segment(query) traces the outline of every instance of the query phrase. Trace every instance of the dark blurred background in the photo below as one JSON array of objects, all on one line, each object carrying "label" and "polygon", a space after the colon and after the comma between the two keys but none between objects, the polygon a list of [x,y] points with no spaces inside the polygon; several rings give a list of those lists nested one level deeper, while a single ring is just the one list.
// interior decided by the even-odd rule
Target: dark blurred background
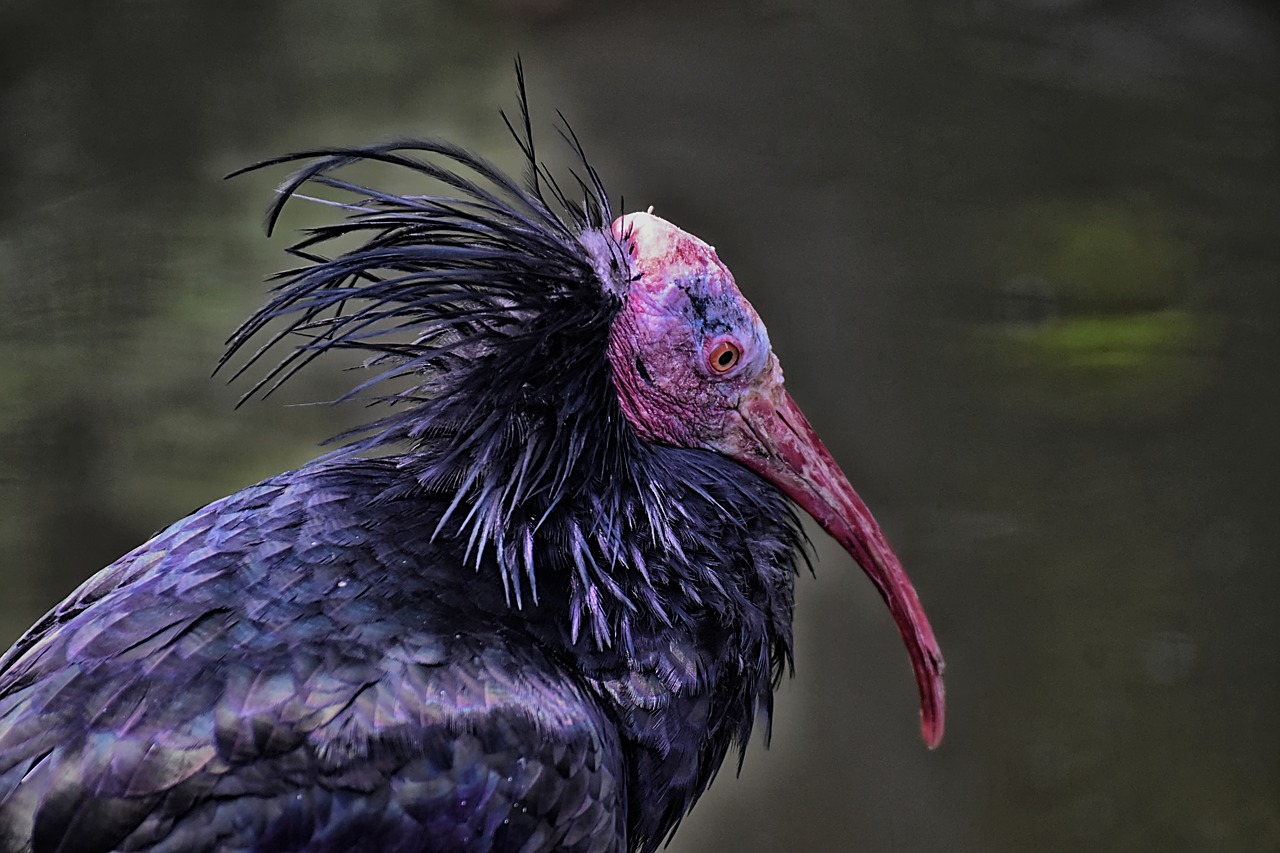
[{"label": "dark blurred background", "polygon": [[[264,277],[289,261],[259,227],[278,172],[220,181],[230,169],[286,150],[415,134],[447,135],[512,167],[519,165],[496,111],[514,106],[513,56],[523,56],[546,154],[555,161],[554,109],[567,115],[614,193],[713,242],[768,323],[792,390],[893,538],[921,593],[949,662],[950,730],[935,754],[920,745],[909,664],[879,599],[846,557],[817,533],[818,578],[799,582],[797,678],[781,690],[771,750],[754,743],[738,780],[728,768],[676,837],[672,851],[1244,851],[1280,849],[1280,459],[1280,16],[1262,0],[780,0],[648,2],[92,2],[13,0],[0,8],[0,642],[6,643],[91,573],[189,510],[314,455],[316,443],[362,415],[358,410],[283,405],[331,398],[353,379],[332,367],[306,374],[276,398],[232,410],[244,387],[208,378],[226,336],[261,298]],[[329,214],[301,208],[285,219],[286,233]]]}]

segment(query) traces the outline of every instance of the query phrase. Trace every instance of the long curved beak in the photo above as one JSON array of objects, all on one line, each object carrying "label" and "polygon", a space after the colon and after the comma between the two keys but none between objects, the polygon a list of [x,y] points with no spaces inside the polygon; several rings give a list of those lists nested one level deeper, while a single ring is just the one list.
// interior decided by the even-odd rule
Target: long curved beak
[{"label": "long curved beak", "polygon": [[874,518],[795,403],[779,381],[749,392],[737,408],[743,430],[726,450],[734,458],[775,485],[815,519],[859,564],[884,598],[907,647],[920,693],[922,738],[933,749],[942,740],[945,715],[944,662],[925,613],[910,580]]}]

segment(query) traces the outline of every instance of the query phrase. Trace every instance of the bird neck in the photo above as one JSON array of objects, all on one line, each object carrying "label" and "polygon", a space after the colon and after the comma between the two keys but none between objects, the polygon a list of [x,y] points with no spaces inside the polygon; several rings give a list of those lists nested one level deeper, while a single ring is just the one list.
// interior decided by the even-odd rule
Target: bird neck
[{"label": "bird neck", "polygon": [[[635,794],[628,805],[631,836],[638,849],[655,849],[705,789],[731,748],[738,746],[740,760],[757,721],[770,724],[774,689],[792,662],[791,626],[796,557],[803,552],[798,518],[778,490],[738,464],[710,452],[644,445],[646,479],[632,478],[637,493],[587,499],[586,508],[614,502],[636,510],[611,515],[596,510],[566,515],[563,523],[589,532],[607,517],[630,547],[610,564],[599,550],[598,563],[609,567],[607,586],[582,580],[576,573],[569,575],[571,621],[599,614],[608,648],[598,648],[594,635],[579,642],[574,657],[584,678],[610,707],[629,752]],[[645,493],[658,496],[659,515],[641,509]]]},{"label": "bird neck", "polygon": [[432,534],[459,542],[468,563],[483,571],[496,567],[510,607],[536,606],[553,588],[565,594],[570,641],[628,653],[638,635],[700,624],[712,614],[726,625],[749,622],[776,634],[790,625],[790,577],[804,540],[795,511],[777,489],[743,467],[712,452],[643,443],[625,423],[605,374],[597,397],[584,376],[573,394],[597,398],[569,413],[541,397],[522,408],[484,411],[462,406],[469,422],[449,430],[438,425],[452,421],[440,412],[432,430],[421,431],[412,452],[397,458],[407,487],[439,495],[447,504]]}]

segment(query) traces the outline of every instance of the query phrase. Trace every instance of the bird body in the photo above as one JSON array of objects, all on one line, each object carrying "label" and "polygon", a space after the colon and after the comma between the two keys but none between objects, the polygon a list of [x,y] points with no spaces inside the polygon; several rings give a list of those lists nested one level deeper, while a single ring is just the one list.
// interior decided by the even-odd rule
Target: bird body
[{"label": "bird body", "polygon": [[[255,337],[303,340],[263,382],[278,384],[316,356],[340,347],[368,352],[375,376],[357,392],[402,383],[381,395],[391,412],[348,439],[346,448],[214,503],[179,521],[99,573],[29,630],[0,661],[0,850],[27,853],[122,851],[653,851],[672,833],[734,747],[743,750],[791,659],[792,584],[803,538],[795,505],[815,516],[862,564],[891,605],[919,677],[927,741],[941,737],[941,662],[919,604],[878,529],[785,391],[762,324],[710,247],[649,213],[610,220],[607,197],[585,159],[584,201],[572,204],[536,162],[525,110],[526,185],[445,142],[414,142],[321,153],[284,186],[272,215],[307,182],[357,194],[343,223],[316,229],[292,250],[305,264],[284,274],[272,300],[232,338],[233,353]],[[399,196],[350,183],[334,173],[360,159],[394,164],[448,185],[456,195]],[[327,241],[357,236],[365,242],[332,258],[320,253]]]},{"label": "bird body", "polygon": [[[726,530],[735,541],[690,547],[695,557],[726,567],[724,586],[663,630],[637,630],[631,652],[599,648],[547,613],[561,613],[569,591],[547,582],[537,606],[508,607],[500,583],[478,584],[456,541],[429,536],[447,503],[403,487],[400,460],[319,463],[266,481],[209,506],[172,526],[94,577],[32,630],[0,664],[0,797],[5,850],[522,850],[625,850],[623,816],[632,814],[633,836],[661,841],[707,782],[732,742],[746,743],[757,704],[769,701],[775,655],[789,653],[790,562],[795,532],[779,499],[764,494],[756,542]],[[743,640],[759,646],[740,659]]]}]

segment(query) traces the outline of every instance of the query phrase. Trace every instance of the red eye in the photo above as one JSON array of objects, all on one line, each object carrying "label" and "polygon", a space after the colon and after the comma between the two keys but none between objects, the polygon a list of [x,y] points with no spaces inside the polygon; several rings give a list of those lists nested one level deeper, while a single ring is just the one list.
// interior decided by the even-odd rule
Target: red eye
[{"label": "red eye", "polygon": [[708,355],[708,363],[713,373],[724,374],[733,369],[741,359],[742,351],[740,346],[734,341],[730,339],[724,339],[715,344]]}]

